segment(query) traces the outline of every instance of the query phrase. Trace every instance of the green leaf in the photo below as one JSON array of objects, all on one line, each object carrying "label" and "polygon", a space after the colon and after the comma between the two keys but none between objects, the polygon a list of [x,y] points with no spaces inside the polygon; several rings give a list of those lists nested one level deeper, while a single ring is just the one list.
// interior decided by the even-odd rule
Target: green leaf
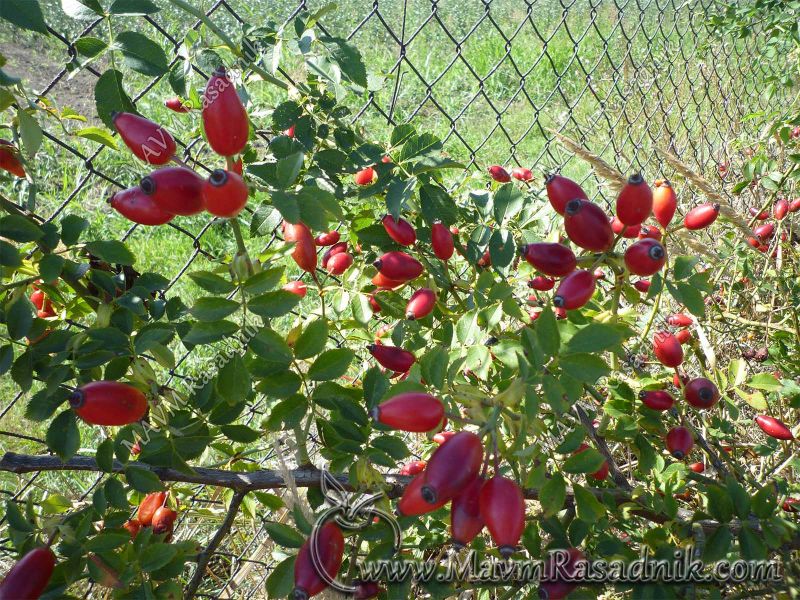
[{"label": "green leaf", "polygon": [[606,512],[606,507],[587,489],[575,483],[573,490],[575,496],[576,512],[578,518],[587,523],[595,523],[605,516]]},{"label": "green leaf", "polygon": [[410,123],[404,123],[394,127],[391,134],[390,143],[392,147],[397,147],[403,144],[416,134],[416,131],[414,125]]},{"label": "green leaf", "polygon": [[294,588],[294,567],[297,556],[290,556],[275,566],[267,579],[266,583],[267,597],[276,598],[283,598],[289,596]]},{"label": "green leaf", "polygon": [[557,325],[557,321],[553,312],[548,305],[541,313],[533,326],[539,346],[543,354],[548,357],[554,356],[558,352],[560,345],[560,333]]},{"label": "green leaf", "polygon": [[244,425],[223,425],[219,429],[225,436],[233,441],[241,443],[251,443],[257,440],[262,434]]},{"label": "green leaf", "polygon": [[332,42],[335,46],[331,53],[331,57],[339,66],[342,72],[350,81],[363,88],[368,87],[366,69],[362,57],[358,49],[343,39],[339,38],[326,38],[321,38],[324,43]]},{"label": "green leaf", "polygon": [[13,340],[17,340],[26,336],[29,332],[33,323],[33,306],[26,296],[22,296],[8,307],[5,317],[9,337]]},{"label": "green leaf", "polygon": [[590,447],[567,458],[563,465],[563,470],[568,473],[578,474],[585,473],[593,473],[600,469],[605,461],[604,457],[595,449]]},{"label": "green leaf", "polygon": [[750,513],[751,498],[748,493],[736,480],[729,476],[726,481],[726,488],[732,501],[736,515],[741,519],[747,519]]},{"label": "green leaf", "polygon": [[235,312],[239,309],[239,303],[235,301],[216,297],[205,297],[197,300],[194,305],[189,311],[191,315],[200,321],[215,321],[223,319]]},{"label": "green leaf", "polygon": [[579,353],[562,357],[559,362],[562,370],[575,379],[585,383],[592,384],[602,377],[610,373],[610,369],[607,363],[601,357],[591,354]]},{"label": "green leaf", "polygon": [[134,350],[136,354],[141,354],[150,350],[157,345],[164,344],[168,342],[174,334],[174,329],[172,325],[165,323],[149,323],[140,329],[135,336],[134,341]]},{"label": "green leaf", "polygon": [[93,20],[103,15],[103,9],[98,0],[61,0],[62,9],[66,15],[74,19],[81,20]]},{"label": "green leaf", "polygon": [[699,257],[691,256],[679,256],[675,258],[673,269],[673,274],[676,280],[681,280],[690,277],[694,272],[694,268],[700,261]]},{"label": "green leaf", "polygon": [[44,235],[44,231],[32,221],[20,215],[7,215],[0,219],[0,231],[3,237],[18,242],[27,242],[41,239]]},{"label": "green leaf", "polygon": [[251,391],[251,379],[248,371],[241,356],[235,353],[219,371],[216,386],[217,393],[230,404],[234,405],[245,400]]},{"label": "green leaf", "polygon": [[448,195],[446,191],[434,185],[427,184],[422,186],[419,193],[421,208],[422,213],[427,223],[431,225],[438,220],[448,226],[455,225],[459,218],[459,213],[458,208],[452,197]]},{"label": "green leaf", "polygon": [[11,529],[26,533],[34,531],[34,526],[26,518],[23,514],[17,503],[12,500],[7,500],[5,504],[6,508],[6,516]]},{"label": "green leaf", "polygon": [[302,115],[302,110],[299,104],[291,100],[283,102],[275,107],[272,116],[273,129],[277,131],[283,131],[293,126]]},{"label": "green leaf", "polygon": [[252,313],[265,318],[273,318],[282,316],[290,312],[300,302],[301,298],[290,292],[283,290],[277,290],[253,298],[248,304],[248,308]]},{"label": "green leaf", "polygon": [[143,572],[152,572],[168,564],[178,554],[178,549],[174,544],[162,543],[153,543],[145,548],[141,553],[139,559],[139,563]]},{"label": "green leaf", "polygon": [[163,484],[155,473],[147,469],[134,466],[128,466],[124,472],[126,479],[134,490],[144,493],[149,493],[164,490]]},{"label": "green leaf", "polygon": [[65,216],[61,221],[61,238],[63,243],[67,246],[72,246],[78,241],[82,232],[88,228],[89,224],[87,220],[77,215],[70,214]]},{"label": "green leaf", "polygon": [[63,411],[51,422],[46,435],[46,441],[49,448],[57,454],[64,462],[76,454],[80,446],[80,436],[74,411],[69,409]]},{"label": "green leaf", "polygon": [[43,256],[39,263],[39,271],[41,279],[46,282],[50,282],[56,280],[61,274],[65,263],[65,259],[62,256],[54,254],[48,254]]},{"label": "green leaf", "polygon": [[135,256],[127,247],[124,243],[116,240],[110,240],[106,241],[96,241],[87,243],[85,247],[88,252],[106,262],[115,264],[126,265],[133,265],[135,261]]},{"label": "green leaf", "polygon": [[555,473],[541,488],[539,496],[539,501],[544,511],[544,516],[549,517],[555,515],[562,509],[566,498],[566,486],[564,478],[559,473]]},{"label": "green leaf", "polygon": [[292,548],[300,548],[305,540],[301,534],[291,527],[281,523],[266,521],[264,525],[268,535],[280,546]]},{"label": "green leaf", "polygon": [[733,517],[733,505],[731,499],[727,490],[717,485],[709,485],[707,488],[707,511],[717,520],[721,523],[728,523]]},{"label": "green leaf", "polygon": [[767,547],[763,540],[763,534],[755,530],[753,526],[749,523],[744,523],[738,534],[739,545],[743,560],[765,560],[767,555]]},{"label": "green leaf", "polygon": [[131,542],[131,537],[129,532],[124,532],[102,531],[94,537],[88,540],[85,545],[86,550],[93,552],[108,552]]},{"label": "green leaf", "polygon": [[506,183],[501,186],[494,195],[493,200],[493,204],[495,220],[501,225],[519,213],[523,206],[524,202],[524,194],[512,183]]},{"label": "green leaf", "polygon": [[114,442],[110,439],[106,439],[98,445],[96,452],[96,461],[101,470],[107,473],[111,473],[113,469],[114,451]]},{"label": "green leaf", "polygon": [[39,33],[49,35],[47,28],[38,0],[3,0],[0,4],[0,19],[4,19],[18,27]]},{"label": "green leaf", "polygon": [[284,267],[274,267],[260,272],[248,278],[242,285],[242,290],[249,295],[255,295],[263,293],[274,288],[279,283],[284,271]]},{"label": "green leaf", "polygon": [[399,219],[402,206],[412,198],[416,189],[417,183],[417,179],[414,177],[405,180],[399,179],[395,179],[389,184],[386,194],[386,200],[387,212],[392,215],[395,219]]},{"label": "green leaf", "polygon": [[691,285],[680,282],[676,284],[666,280],[667,287],[670,293],[677,302],[684,304],[689,311],[696,316],[700,317],[704,316],[705,308],[704,301],[701,292]]},{"label": "green leaf", "polygon": [[587,353],[601,352],[612,348],[627,338],[631,337],[632,333],[628,328],[615,325],[607,324],[594,321],[588,325],[579,330],[566,344],[563,350],[563,354]]},{"label": "green leaf", "polygon": [[195,322],[189,331],[183,338],[183,343],[192,345],[205,344],[217,341],[234,334],[239,330],[239,326],[235,323],[225,320],[213,322]]},{"label": "green leaf", "polygon": [[[22,258],[17,250],[15,246],[3,240],[0,240],[0,266],[9,267],[13,269],[18,268],[22,263]],[[0,231],[2,231],[1,227]]]},{"label": "green leaf", "polygon": [[109,129],[114,129],[111,117],[112,112],[136,112],[135,107],[130,98],[125,91],[122,84],[123,78],[122,73],[114,69],[110,69],[103,73],[96,83],[94,92],[97,111],[97,115]]},{"label": "green leaf", "polygon": [[279,160],[276,167],[276,186],[284,189],[289,187],[294,184],[304,164],[304,154],[301,152],[297,152]]},{"label": "green leaf", "polygon": [[782,386],[781,382],[771,373],[759,373],[750,379],[746,384],[750,387],[763,390],[770,392],[780,390]]},{"label": "green leaf", "polygon": [[148,76],[161,76],[168,71],[168,63],[166,55],[159,45],[144,35],[134,31],[125,31],[117,35],[115,42],[122,52],[126,65],[133,70]]},{"label": "green leaf", "polygon": [[340,348],[327,351],[321,354],[315,361],[309,369],[308,376],[311,380],[318,381],[323,381],[337,378],[346,373],[349,366],[356,354],[351,349]]},{"label": "green leaf", "polygon": [[322,318],[310,323],[296,341],[294,347],[294,354],[297,359],[306,359],[315,356],[324,350],[328,340],[328,328],[327,321]]},{"label": "green leaf", "polygon": [[220,295],[230,293],[236,286],[230,281],[208,271],[197,271],[189,274],[189,277],[201,288],[211,293]]},{"label": "green leaf", "polygon": [[449,362],[449,355],[446,349],[441,346],[436,346],[426,353],[419,361],[423,377],[427,383],[440,390],[444,388],[445,379]]},{"label": "green leaf", "polygon": [[733,537],[729,528],[723,525],[719,527],[707,538],[705,546],[703,550],[703,558],[704,562],[709,563],[721,560],[728,554]]},{"label": "green leaf", "polygon": [[273,206],[279,211],[281,215],[287,222],[295,224],[300,221],[300,210],[296,195],[279,190],[273,192],[270,198]]},{"label": "green leaf", "polygon": [[138,16],[156,13],[161,9],[149,0],[115,0],[109,10],[110,14],[129,16]]},{"label": "green leaf", "polygon": [[11,344],[7,344],[0,347],[0,375],[6,374],[10,368],[13,362],[14,358],[13,346]]},{"label": "green leaf", "polygon": [[78,53],[88,58],[93,58],[98,56],[104,52],[108,47],[107,43],[101,39],[89,36],[83,36],[75,42],[75,47]]},{"label": "green leaf", "polygon": [[86,127],[75,132],[76,136],[94,141],[114,149],[119,149],[115,139],[107,130],[96,127]]},{"label": "green leaf", "polygon": [[269,328],[265,327],[258,332],[249,342],[249,348],[259,357],[289,364],[293,356],[292,351],[286,343],[284,339],[280,334]]},{"label": "green leaf", "polygon": [[38,122],[27,112],[21,109],[17,111],[17,115],[22,143],[27,158],[32,159],[40,148],[43,138],[43,132]]},{"label": "green leaf", "polygon": [[513,237],[510,232],[503,230],[495,230],[492,234],[489,243],[489,249],[492,265],[498,268],[506,267],[512,263],[515,257],[516,249]]},{"label": "green leaf", "polygon": [[[439,150],[443,147],[441,141],[435,135],[428,133],[423,133],[418,135],[413,135],[406,140],[397,158],[397,162],[402,163],[419,156],[431,153]],[[449,225],[453,223],[446,223]]]}]

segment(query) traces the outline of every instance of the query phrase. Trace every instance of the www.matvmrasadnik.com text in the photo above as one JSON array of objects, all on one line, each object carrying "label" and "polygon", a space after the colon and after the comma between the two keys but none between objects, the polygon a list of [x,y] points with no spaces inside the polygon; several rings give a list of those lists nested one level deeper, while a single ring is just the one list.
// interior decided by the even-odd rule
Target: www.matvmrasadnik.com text
[{"label": "www.matvmrasadnik.com text", "polygon": [[509,583],[528,584],[543,581],[562,580],[578,584],[609,583],[714,584],[752,582],[780,582],[783,576],[780,563],[769,561],[720,561],[705,563],[693,557],[693,548],[675,551],[674,560],[653,559],[646,548],[637,560],[629,561],[588,560],[571,565],[568,571],[564,568],[568,561],[568,554],[564,551],[553,551],[553,562],[537,560],[504,560],[489,558],[480,559],[475,550],[461,555],[451,555],[441,562],[407,562],[397,559],[367,561],[359,565],[360,578],[367,581],[400,582],[410,577],[418,581],[493,583]]}]

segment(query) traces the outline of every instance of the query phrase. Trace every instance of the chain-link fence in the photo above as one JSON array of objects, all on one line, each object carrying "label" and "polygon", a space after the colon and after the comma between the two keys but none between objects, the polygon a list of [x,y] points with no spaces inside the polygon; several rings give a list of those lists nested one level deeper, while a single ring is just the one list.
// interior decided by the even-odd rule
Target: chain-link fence
[{"label": "chain-link fence", "polygon": [[[468,166],[458,177],[463,180],[495,163],[530,167],[537,173],[557,169],[594,187],[588,167],[557,144],[553,131],[564,132],[623,172],[642,171],[650,179],[664,174],[656,148],[670,150],[707,177],[718,177],[739,155],[742,141],[754,134],[744,117],[765,109],[762,81],[780,72],[781,65],[758,60],[752,40],[718,41],[705,23],[714,1],[507,0],[401,0],[381,1],[347,0],[320,18],[322,31],[345,38],[362,51],[370,75],[370,90],[351,102],[353,118],[379,140],[398,123],[411,122],[442,137],[447,153]],[[159,233],[103,221],[105,197],[138,176],[106,146],[70,136],[53,124],[44,130],[45,156],[35,169],[36,201],[27,183],[3,192],[46,222],[69,212],[92,216],[92,227],[112,232],[143,252],[145,262],[173,270],[166,294],[179,293],[187,283],[186,272],[213,262],[229,249],[229,241],[216,235],[215,223],[192,218]],[[77,40],[101,36],[104,18],[82,22],[66,18],[54,2],[46,14],[55,43],[16,39],[12,31],[2,32],[0,50],[9,60],[8,68],[30,81],[39,95],[57,107],[69,106],[99,126],[92,98],[95,82],[109,65],[83,62]],[[210,563],[199,597],[260,597],[276,555],[263,527],[242,518]],[[319,10],[321,2],[221,0],[207,4],[206,15],[222,30],[234,32],[246,23],[259,24],[269,19],[288,25],[298,12]],[[174,64],[180,60],[188,32],[201,30],[203,25],[164,3],[164,10],[125,24],[158,41]],[[179,537],[208,543],[222,519],[225,496],[218,488],[184,487],[192,502],[178,527]],[[88,500],[103,478],[38,473],[20,477],[3,475],[5,495],[22,500],[38,489],[59,489],[66,496]],[[46,449],[43,438],[23,427],[24,394],[12,395],[6,385],[0,405],[0,449],[40,453]],[[210,170],[196,126],[177,126],[182,159],[197,169]],[[127,91],[138,105],[153,112],[152,97],[162,98],[167,88],[166,77],[131,82]],[[177,382],[203,368],[186,352],[168,375]],[[267,443],[255,464],[275,467],[274,449]],[[257,402],[242,420],[246,423],[263,417],[265,406]],[[277,77],[292,83],[292,64],[278,66]],[[269,247],[277,237],[275,232],[250,242]],[[204,78],[210,70],[200,61],[190,67]],[[258,131],[266,143],[272,132]],[[9,552],[8,539],[0,543]]]}]

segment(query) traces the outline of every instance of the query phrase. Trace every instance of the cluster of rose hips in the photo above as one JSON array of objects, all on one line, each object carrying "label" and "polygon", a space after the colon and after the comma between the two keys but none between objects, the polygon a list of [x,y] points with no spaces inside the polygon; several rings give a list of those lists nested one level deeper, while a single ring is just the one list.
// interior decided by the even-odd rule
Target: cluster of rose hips
[{"label": "cluster of rose hips", "polygon": [[[205,210],[217,217],[234,218],[245,207],[248,197],[248,188],[242,177],[242,162],[231,159],[243,150],[248,141],[249,123],[245,108],[224,68],[218,68],[208,81],[203,96],[202,119],[206,138],[213,151],[227,159],[227,169],[216,169],[205,179],[186,166],[174,166],[157,169],[142,179],[138,185],[116,193],[108,200],[112,208],[131,221],[144,225],[160,225],[170,222],[176,215],[187,216],[197,214]],[[112,120],[122,140],[137,158],[151,165],[162,166],[172,161],[177,162],[175,140],[163,127],[141,116],[130,113],[113,113]],[[171,106],[177,112],[187,112]]]},{"label": "cluster of rose hips", "polygon": [[[767,209],[761,210],[753,207],[749,208],[750,216],[763,223],[753,228],[753,235],[747,238],[747,243],[761,252],[768,252],[770,245],[770,241],[774,236],[776,229],[776,224],[786,218],[789,213],[797,212],[800,208],[800,197],[791,201],[784,198],[780,198],[775,201],[772,207],[772,212],[775,222],[768,221],[771,212]],[[784,231],[781,236],[782,241],[787,241],[787,233]]]}]

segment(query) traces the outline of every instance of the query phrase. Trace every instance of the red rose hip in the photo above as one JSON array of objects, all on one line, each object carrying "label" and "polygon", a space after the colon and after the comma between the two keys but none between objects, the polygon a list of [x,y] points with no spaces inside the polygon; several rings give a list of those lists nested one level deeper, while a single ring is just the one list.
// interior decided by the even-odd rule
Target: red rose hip
[{"label": "red rose hip", "polygon": [[667,448],[671,455],[678,460],[685,458],[689,453],[693,447],[694,443],[691,433],[686,427],[678,426],[671,429],[667,434],[665,439]]},{"label": "red rose hip", "polygon": [[142,419],[147,411],[147,400],[145,394],[138,389],[128,384],[116,381],[97,381],[80,386],[69,398],[69,403],[79,417],[86,422],[91,424],[109,426],[119,426],[134,423]]},{"label": "red rose hip", "polygon": [[440,425],[444,417],[444,408],[440,400],[428,394],[415,392],[407,392],[396,395],[376,406],[372,411],[371,415],[374,420],[394,429],[412,432],[428,432]]},{"label": "red rose hip", "polygon": [[634,226],[639,225],[645,221],[651,213],[653,205],[653,193],[651,189],[640,174],[633,174],[628,180],[626,184],[621,190],[616,203],[616,214],[618,219],[624,224],[628,226]]},{"label": "red rose hip", "polygon": [[213,151],[222,156],[232,156],[241,152],[247,144],[249,133],[249,125],[246,111],[233,83],[229,78],[224,67],[219,67],[208,81],[203,96],[202,121],[207,140]]},{"label": "red rose hip", "polygon": [[566,204],[564,215],[564,224],[566,233],[571,241],[582,248],[592,251],[603,252],[611,248],[614,241],[614,234],[605,212],[597,205],[587,200],[579,199],[573,199]]},{"label": "red rose hip", "polygon": [[719,400],[720,396],[719,392],[715,384],[709,380],[701,377],[693,379],[686,383],[684,389],[684,399],[692,406],[699,409],[706,409],[711,407]]},{"label": "red rose hip", "polygon": [[525,526],[525,501],[521,490],[517,484],[510,479],[497,475],[487,481],[481,490],[479,499],[480,513],[501,556],[508,558],[513,554],[519,541]]},{"label": "red rose hip", "polygon": [[572,273],[563,279],[557,288],[556,293],[553,299],[553,303],[556,307],[568,310],[573,310],[583,307],[590,299],[595,291],[596,283],[594,275],[590,272],[586,270],[577,270]]},{"label": "red rose hip", "polygon": [[582,188],[575,182],[567,178],[557,174],[550,174],[545,178],[545,183],[548,199],[551,205],[558,214],[563,215],[565,211],[566,204],[571,200],[576,199],[588,199],[588,197]]},{"label": "red rose hip", "polygon": [[478,474],[483,456],[483,449],[479,437],[472,432],[461,431],[436,449],[430,459],[424,473],[425,481],[420,491],[423,499],[430,504],[435,504],[440,501],[450,499],[464,490]]}]

